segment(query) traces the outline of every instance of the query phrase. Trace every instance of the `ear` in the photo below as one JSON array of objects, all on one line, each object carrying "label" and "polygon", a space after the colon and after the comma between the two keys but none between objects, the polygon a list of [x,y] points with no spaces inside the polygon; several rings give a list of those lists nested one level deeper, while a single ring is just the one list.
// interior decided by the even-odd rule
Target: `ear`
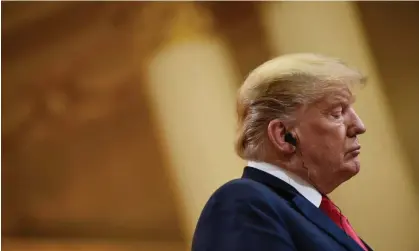
[{"label": "ear", "polygon": [[285,135],[287,132],[286,128],[283,122],[278,119],[276,119],[269,122],[267,130],[269,139],[276,150],[281,152],[285,154],[291,154],[295,152],[295,146],[285,141]]}]

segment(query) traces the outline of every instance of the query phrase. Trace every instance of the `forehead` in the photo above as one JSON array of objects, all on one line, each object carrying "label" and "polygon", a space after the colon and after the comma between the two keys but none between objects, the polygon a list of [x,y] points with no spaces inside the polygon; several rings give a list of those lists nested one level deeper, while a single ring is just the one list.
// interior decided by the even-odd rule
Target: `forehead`
[{"label": "forehead", "polygon": [[315,105],[318,107],[327,109],[327,108],[339,105],[349,105],[355,102],[355,95],[348,89],[341,89],[343,90],[338,90],[325,94]]}]

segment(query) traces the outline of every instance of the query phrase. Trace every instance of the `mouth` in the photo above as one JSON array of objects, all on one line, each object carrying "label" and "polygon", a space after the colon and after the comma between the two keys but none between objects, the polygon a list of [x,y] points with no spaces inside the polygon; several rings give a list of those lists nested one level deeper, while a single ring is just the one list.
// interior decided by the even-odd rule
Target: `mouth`
[{"label": "mouth", "polygon": [[347,154],[352,156],[355,157],[359,155],[360,153],[361,146],[357,146],[352,148],[347,152]]}]

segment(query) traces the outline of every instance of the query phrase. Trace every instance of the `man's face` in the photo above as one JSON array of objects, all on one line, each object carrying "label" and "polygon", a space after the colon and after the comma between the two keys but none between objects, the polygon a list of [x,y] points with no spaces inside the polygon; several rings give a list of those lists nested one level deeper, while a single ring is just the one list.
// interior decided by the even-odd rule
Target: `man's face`
[{"label": "man's face", "polygon": [[349,91],[342,91],[333,93],[316,103],[306,108],[302,113],[299,125],[295,128],[298,136],[301,155],[308,173],[310,181],[316,185],[318,189],[325,193],[329,193],[335,188],[359,172],[360,168],[360,163],[358,157],[360,150],[360,146],[358,140],[357,135],[364,133],[366,130],[362,122],[352,107],[353,98]]}]

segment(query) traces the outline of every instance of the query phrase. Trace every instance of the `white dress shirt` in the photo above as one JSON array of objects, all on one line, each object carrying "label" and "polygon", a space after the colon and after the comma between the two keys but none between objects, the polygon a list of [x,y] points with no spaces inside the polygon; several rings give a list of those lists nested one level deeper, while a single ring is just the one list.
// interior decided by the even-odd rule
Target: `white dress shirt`
[{"label": "white dress shirt", "polygon": [[259,162],[249,161],[248,166],[258,169],[274,176],[278,178],[287,183],[296,189],[300,194],[317,207],[321,205],[322,196],[313,186],[298,176],[283,169],[277,166],[267,163],[263,162]]}]

